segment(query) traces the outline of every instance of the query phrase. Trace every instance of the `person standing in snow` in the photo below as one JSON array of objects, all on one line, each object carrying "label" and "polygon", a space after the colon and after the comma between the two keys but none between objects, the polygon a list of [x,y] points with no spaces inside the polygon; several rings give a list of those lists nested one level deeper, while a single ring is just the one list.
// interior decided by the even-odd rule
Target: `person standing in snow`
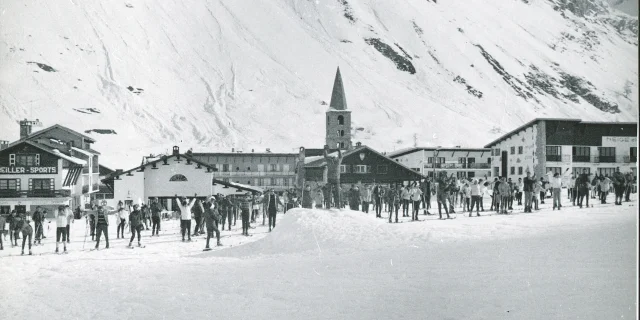
[{"label": "person standing in snow", "polygon": [[534,210],[539,210],[539,205],[540,201],[539,198],[543,191],[542,182],[536,179],[534,185],[534,192],[532,196],[532,200],[535,206]]},{"label": "person standing in snow", "polygon": [[3,234],[5,229],[6,219],[4,215],[5,214],[0,214],[0,250],[4,250],[3,246],[3,242],[4,234]]},{"label": "person standing in snow", "polygon": [[415,182],[410,192],[410,198],[412,202],[412,221],[417,221],[418,219],[419,211],[420,207],[420,203],[422,199],[422,192]]},{"label": "person standing in snow", "polygon": [[523,185],[523,189],[525,196],[525,205],[524,212],[532,213],[532,204],[534,188],[535,180],[535,174],[532,178],[530,171],[528,169],[527,171],[525,179],[524,177]]},{"label": "person standing in snow", "polygon": [[193,234],[194,238],[195,237],[199,235],[200,226],[201,228],[202,217],[204,213],[204,209],[200,200],[195,200],[195,205],[191,208],[191,212],[194,218],[196,223]]},{"label": "person standing in snow", "polygon": [[20,213],[14,212],[13,219],[12,218],[13,226],[11,231],[13,234],[13,239],[15,243],[15,246],[19,246],[17,240],[20,239],[19,235],[22,227],[25,220],[24,215]]},{"label": "person standing in snow", "polygon": [[400,195],[401,193],[402,208],[403,212],[402,216],[404,217],[408,217],[410,199],[409,188],[402,185]]},{"label": "person standing in snow", "polygon": [[104,206],[99,206],[96,215],[96,242],[95,249],[98,249],[100,240],[102,233],[105,237],[106,246],[107,250],[109,248],[108,227],[109,223],[108,221],[108,217],[107,213],[103,207]]},{"label": "person standing in snow", "polygon": [[516,199],[518,202],[518,204],[516,205],[520,206],[522,205],[523,191],[524,184],[522,180],[522,178],[518,178],[518,181],[515,188],[516,194]]},{"label": "person standing in snow", "polygon": [[59,244],[62,239],[63,249],[64,247],[64,252],[67,252],[66,241],[68,237],[67,232],[67,224],[69,212],[65,208],[64,206],[59,206],[56,215],[56,248],[55,252],[58,253],[59,251]]},{"label": "person standing in snow", "polygon": [[250,220],[250,211],[252,207],[253,203],[253,198],[251,193],[247,192],[244,197],[241,198],[239,202],[239,208],[241,212],[242,231],[242,235],[249,236]]},{"label": "person standing in snow", "polygon": [[126,220],[128,216],[128,211],[126,211],[124,207],[119,207],[116,216],[119,222],[117,226],[117,238],[119,239],[121,234],[122,236],[120,237],[124,238],[124,232],[126,224]]},{"label": "person standing in snow", "polygon": [[630,202],[630,195],[634,187],[635,180],[633,175],[631,172],[627,172],[629,173],[625,174],[626,185],[625,192],[625,202]]},{"label": "person standing in snow", "polygon": [[315,207],[318,209],[322,209],[325,202],[324,198],[324,194],[322,188],[319,188],[315,193]]},{"label": "person standing in snow", "polygon": [[608,176],[609,175],[602,176],[601,174],[600,179],[600,184],[599,182],[601,192],[600,196],[601,204],[606,204],[606,200],[610,189],[611,187],[611,181]]},{"label": "person standing in snow", "polygon": [[398,213],[400,205],[400,195],[398,191],[396,190],[394,186],[391,186],[389,191],[385,194],[387,194],[387,198],[389,215],[389,223],[392,223],[392,217],[395,210],[395,222],[398,223]]},{"label": "person standing in snow", "polygon": [[626,186],[626,180],[624,176],[620,171],[619,167],[617,167],[615,172],[613,174],[611,179],[613,184],[615,195],[615,205],[622,205],[622,202],[625,190],[624,190]]},{"label": "person standing in snow", "polygon": [[268,214],[269,232],[271,232],[273,228],[275,228],[276,224],[277,208],[278,202],[281,205],[283,205],[281,201],[278,196],[274,193],[273,189],[269,189],[265,197],[266,210]]},{"label": "person standing in snow", "polygon": [[463,212],[471,212],[471,206],[470,208],[471,202],[471,190],[468,182],[466,182],[463,186],[461,190],[461,194],[463,195],[463,202],[462,200],[463,206]]},{"label": "person standing in snow", "polygon": [[498,212],[503,214],[507,214],[508,206],[508,200],[510,196],[510,188],[506,180],[506,177],[502,177],[499,184],[498,185],[498,192],[497,194],[500,200],[499,201],[499,208]]},{"label": "person standing in snow", "polygon": [[128,247],[132,247],[132,243],[134,239],[136,234],[138,239],[138,247],[141,247],[141,231],[143,227],[142,220],[142,214],[139,208],[139,204],[134,204],[133,209],[129,216],[130,227],[131,235],[130,241]]},{"label": "person standing in snow", "polygon": [[480,205],[482,188],[478,181],[474,179],[471,185],[468,190],[471,197],[471,204],[469,210],[469,217],[472,217],[472,213],[475,205],[476,209],[476,213],[479,218],[480,214],[479,213]]},{"label": "person standing in snow", "polygon": [[150,211],[151,211],[152,229],[152,236],[159,236],[160,227],[161,219],[161,213],[165,208],[159,203],[157,197],[152,200]]},{"label": "person standing in snow", "polygon": [[586,197],[586,203],[587,209],[589,206],[589,190],[590,184],[589,175],[587,169],[583,169],[583,173],[579,175],[575,182],[578,193],[578,198],[577,202],[579,207],[582,208],[583,202]]},{"label": "person standing in snow", "polygon": [[359,209],[360,197],[360,193],[358,187],[354,185],[352,185],[348,195],[349,202],[349,206],[350,210],[352,210],[356,211]]},{"label": "person standing in snow", "polygon": [[220,208],[222,228],[223,232],[225,228],[225,224],[228,220],[228,231],[232,230],[231,229],[231,225],[232,215],[230,211],[231,209],[232,204],[230,200],[228,195],[226,196],[222,196],[220,200]]},{"label": "person standing in snow", "polygon": [[140,211],[141,211],[141,216],[143,225],[145,230],[148,230],[148,222],[150,215],[150,210],[147,204],[142,204]]},{"label": "person standing in snow", "polygon": [[67,233],[66,235],[67,239],[67,243],[70,243],[70,224],[74,222],[74,216],[72,210],[71,210],[69,205],[66,205],[65,208],[67,216],[67,222],[66,229]]},{"label": "person standing in snow", "polygon": [[[374,188],[373,192],[372,192],[371,187],[367,185],[368,186],[362,186],[360,189],[360,199],[362,208],[362,212],[367,213],[368,213],[369,209],[369,206],[372,200],[372,193],[374,193],[378,190]],[[377,207],[373,209],[377,209]]]},{"label": "person standing in snow", "polygon": [[32,216],[32,220],[34,221],[35,233],[35,239],[34,244],[41,244],[41,239],[43,235],[43,226],[44,216],[41,210],[41,206],[37,206],[35,211]]},{"label": "person standing in snow", "polygon": [[26,242],[28,237],[28,245],[29,255],[32,255],[31,246],[32,248],[32,241],[33,229],[30,224],[30,220],[25,220],[21,229],[22,237],[23,237],[22,242],[22,249],[21,254],[24,255],[25,242]]},{"label": "person standing in snow", "polygon": [[427,177],[423,184],[421,185],[421,189],[423,193],[422,206],[424,210],[423,213],[425,215],[432,215],[429,211],[430,208],[431,210],[431,181],[430,177]]},{"label": "person standing in snow", "polygon": [[478,184],[480,187],[480,198],[479,202],[480,206],[480,211],[484,212],[483,204],[484,198],[485,195],[489,195],[488,190],[488,182],[484,182],[486,181],[482,179],[479,179]]},{"label": "person standing in snow", "polygon": [[[561,208],[561,200],[562,180],[563,176],[561,176],[559,172],[554,174],[551,170],[547,174],[549,178],[548,180],[552,189],[553,199],[553,208],[555,211],[556,207],[559,211]],[[566,169],[564,176],[569,172],[569,169]]]},{"label": "person standing in snow", "polygon": [[515,196],[515,184],[509,177],[507,183],[509,187],[508,210],[513,210],[513,204]]},{"label": "person standing in snow", "polygon": [[447,219],[450,219],[449,212],[447,206],[449,179],[447,179],[446,172],[442,171],[436,182],[437,182],[437,199],[439,215],[439,219],[442,219],[441,208],[444,207],[445,212],[447,216]]},{"label": "person standing in snow", "polygon": [[313,205],[313,196],[311,188],[312,187],[308,185],[304,188],[304,192],[302,193],[302,197],[301,202],[302,208],[311,209],[312,209]]},{"label": "person standing in snow", "polygon": [[216,200],[214,196],[211,196],[209,200],[203,204],[204,210],[204,218],[206,226],[207,231],[207,235],[206,246],[204,252],[210,250],[209,244],[214,231],[216,234],[217,242],[217,246],[221,246],[220,236],[220,232],[218,228],[220,217],[216,203]]},{"label": "person standing in snow", "polygon": [[191,214],[191,210],[197,198],[197,194],[195,194],[191,201],[187,202],[186,198],[180,199],[177,195],[175,196],[181,215],[181,227],[182,241],[185,242],[185,232],[188,237],[187,241],[191,241],[191,221],[192,219]]},{"label": "person standing in snow", "polygon": [[337,157],[329,156],[329,146],[325,144],[323,153],[327,166],[329,191],[333,193],[334,201],[336,208],[340,208],[342,204],[342,199],[340,191],[340,166],[343,158],[342,153],[340,149],[337,150]]}]

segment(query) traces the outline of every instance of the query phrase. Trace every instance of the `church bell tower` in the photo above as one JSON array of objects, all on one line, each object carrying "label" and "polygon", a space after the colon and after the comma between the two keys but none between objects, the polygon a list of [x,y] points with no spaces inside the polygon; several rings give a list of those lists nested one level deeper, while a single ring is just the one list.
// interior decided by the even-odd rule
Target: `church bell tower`
[{"label": "church bell tower", "polygon": [[351,111],[347,109],[347,103],[340,71],[339,67],[338,67],[335,78],[332,93],[329,109],[326,113],[326,145],[328,145],[330,149],[351,149],[352,145],[351,136]]}]

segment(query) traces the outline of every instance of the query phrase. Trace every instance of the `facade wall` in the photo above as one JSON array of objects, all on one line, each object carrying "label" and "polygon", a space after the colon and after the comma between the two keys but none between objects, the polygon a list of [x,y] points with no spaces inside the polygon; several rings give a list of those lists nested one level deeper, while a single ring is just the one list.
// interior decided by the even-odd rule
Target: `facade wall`
[{"label": "facade wall", "polygon": [[[467,150],[462,149],[458,150],[443,150],[439,151],[433,150],[420,150],[392,158],[393,160],[402,164],[420,173],[425,176],[431,176],[434,172],[446,171],[449,173],[455,173],[460,176],[471,177],[469,176],[478,177],[491,176],[489,161],[491,157],[491,152],[489,149],[485,150]],[[433,165],[433,159],[431,164],[429,158],[444,158],[444,165]],[[475,165],[465,165],[472,157]],[[460,158],[464,158],[464,163],[461,163]],[[434,160],[437,162],[440,160]]]},{"label": "facade wall", "polygon": [[294,187],[296,176],[295,170],[299,155],[295,154],[235,153],[235,154],[226,153],[194,154],[191,156],[195,159],[216,167],[218,171],[212,174],[213,178],[233,182],[267,188],[265,187],[274,188],[277,192]]},{"label": "facade wall", "polygon": [[[411,181],[419,180],[423,177],[419,173],[406,169],[401,166],[396,164],[393,160],[370,151],[365,148],[359,152],[355,152],[348,155],[343,158],[341,164],[343,167],[341,170],[340,179],[341,183],[355,183],[359,182],[366,183],[380,182],[381,183],[388,182]],[[371,172],[363,173],[358,173],[356,167],[359,165],[369,166]],[[364,154],[364,158],[360,158],[360,154]]]},{"label": "facade wall", "polygon": [[[206,168],[202,167],[199,170],[194,162],[188,165],[184,159],[179,162],[175,161],[175,157],[168,160],[169,165],[157,165],[157,169],[152,169],[149,165],[144,172],[136,172],[135,174],[140,175],[144,174],[144,184],[145,196],[144,201],[150,197],[172,197],[175,195],[192,197],[196,192],[199,196],[207,196],[211,195],[212,189],[212,173],[207,173]],[[169,181],[175,174],[180,174],[186,177],[188,181]]]},{"label": "facade wall", "polygon": [[131,200],[137,203],[140,198],[143,202],[146,199],[144,185],[145,187],[144,178],[144,174],[139,172],[131,172],[132,176],[128,176],[127,174],[120,175],[118,179],[114,179],[114,199],[116,202],[121,200],[123,201],[127,200]]},{"label": "facade wall", "polygon": [[[539,177],[544,173],[544,161],[541,162],[536,155],[539,154],[544,154],[544,145],[541,139],[544,139],[544,129],[540,129],[540,123],[528,127],[493,146],[491,153],[491,164],[492,177],[508,176],[514,180],[525,177],[527,170]],[[502,152],[507,151],[507,172],[503,172],[502,159]],[[514,174],[511,174],[511,167],[514,167]],[[522,146],[522,154],[518,151]],[[510,153],[513,146],[514,154]]]}]

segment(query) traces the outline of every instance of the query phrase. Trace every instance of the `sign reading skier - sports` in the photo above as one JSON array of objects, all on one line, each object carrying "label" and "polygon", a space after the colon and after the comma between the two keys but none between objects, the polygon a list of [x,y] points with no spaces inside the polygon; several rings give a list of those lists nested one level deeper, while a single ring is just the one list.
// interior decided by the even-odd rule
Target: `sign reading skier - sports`
[{"label": "sign reading skier - sports", "polygon": [[58,168],[54,166],[55,167],[35,167],[13,166],[7,167],[0,167],[0,174],[58,174]]}]

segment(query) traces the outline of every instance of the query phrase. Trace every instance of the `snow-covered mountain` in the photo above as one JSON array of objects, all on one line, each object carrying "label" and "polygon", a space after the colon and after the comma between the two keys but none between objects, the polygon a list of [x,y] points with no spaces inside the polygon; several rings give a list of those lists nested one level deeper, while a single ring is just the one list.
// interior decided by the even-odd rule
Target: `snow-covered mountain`
[{"label": "snow-covered mountain", "polygon": [[123,2],[81,1],[6,0],[0,3],[0,139],[18,139],[17,119],[40,119],[46,126],[58,123],[90,134],[98,140],[95,148],[103,152],[103,164],[125,168],[139,163],[142,155],[168,150],[174,144],[200,151],[228,151],[232,147],[244,149],[292,151],[300,145],[320,147],[324,144],[324,120],[337,65],[341,69],[349,107],[353,112],[355,140],[386,151],[414,144],[414,136],[420,145],[459,145],[478,146],[535,117],[568,117],[592,120],[638,121],[638,19],[613,9],[606,0],[394,0],[323,0],[239,1],[207,0],[190,2],[133,0]]}]

